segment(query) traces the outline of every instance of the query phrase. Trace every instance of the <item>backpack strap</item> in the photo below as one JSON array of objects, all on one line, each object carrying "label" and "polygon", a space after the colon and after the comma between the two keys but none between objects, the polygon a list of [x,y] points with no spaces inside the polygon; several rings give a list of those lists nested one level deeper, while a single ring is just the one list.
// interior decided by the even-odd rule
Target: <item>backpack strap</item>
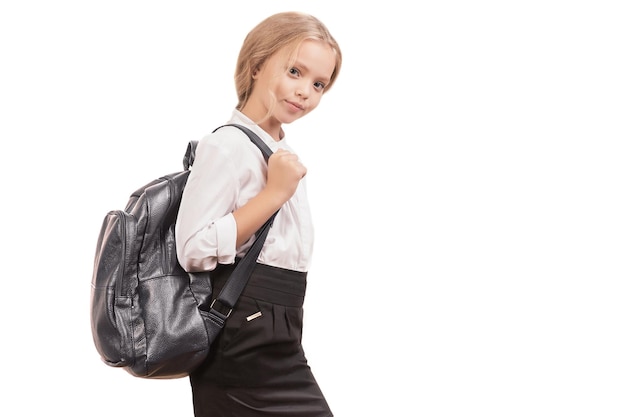
[{"label": "backpack strap", "polygon": [[237,124],[226,124],[219,127],[212,132],[214,132],[223,127],[228,126],[236,127],[245,133],[254,144],[260,149],[263,154],[266,161],[268,160],[270,156],[273,152],[271,150],[263,140],[255,133],[250,129],[245,126]]},{"label": "backpack strap", "polygon": [[[261,151],[266,161],[268,160],[270,156],[273,152],[271,150],[259,136],[250,129],[242,125],[234,124],[225,124],[215,129],[213,133],[219,129],[226,126],[232,126],[237,128],[244,132],[249,138]],[[193,140],[188,143],[186,152],[183,159],[183,164],[184,170],[188,170],[192,166],[195,159],[195,155],[198,142],[197,140]]]},{"label": "backpack strap", "polygon": [[[212,325],[217,325],[219,330],[223,327],[226,320],[231,313],[253,270],[266,238],[272,225],[274,219],[278,211],[276,211],[256,233],[256,239],[245,255],[239,262],[233,271],[219,294],[211,303],[206,317],[212,322]],[[236,124],[226,124],[215,129],[214,132],[220,128],[226,126],[232,126],[237,128],[244,132],[250,139],[261,151],[266,161],[267,161],[273,152],[271,150],[260,137],[247,127]],[[191,164],[193,161],[193,154],[191,154]],[[218,330],[214,326],[213,330]]]},{"label": "backpack strap", "polygon": [[195,154],[198,142],[197,140],[193,140],[188,143],[188,144],[186,152],[183,159],[183,166],[185,171],[190,170],[188,169],[192,166],[195,159]]}]

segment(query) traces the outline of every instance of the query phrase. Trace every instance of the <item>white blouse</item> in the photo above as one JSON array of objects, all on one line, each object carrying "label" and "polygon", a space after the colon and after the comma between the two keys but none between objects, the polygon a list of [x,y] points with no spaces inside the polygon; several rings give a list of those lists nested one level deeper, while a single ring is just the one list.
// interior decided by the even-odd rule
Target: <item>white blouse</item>
[{"label": "white blouse", "polygon": [[[267,165],[261,152],[242,131],[234,127],[226,126],[199,140],[194,161],[182,198],[175,230],[177,254],[180,263],[184,269],[190,272],[213,270],[217,264],[232,264],[237,257],[243,256],[252,243],[254,237],[240,247],[236,248],[237,225],[232,213],[261,191],[266,183]],[[300,182],[294,195],[279,210],[258,259],[258,263],[304,272],[308,270],[313,248],[313,228],[309,204],[307,200],[305,178]],[[237,110],[234,111],[229,123],[241,124],[251,129],[274,151],[280,148],[293,152],[284,139],[277,141]]]}]

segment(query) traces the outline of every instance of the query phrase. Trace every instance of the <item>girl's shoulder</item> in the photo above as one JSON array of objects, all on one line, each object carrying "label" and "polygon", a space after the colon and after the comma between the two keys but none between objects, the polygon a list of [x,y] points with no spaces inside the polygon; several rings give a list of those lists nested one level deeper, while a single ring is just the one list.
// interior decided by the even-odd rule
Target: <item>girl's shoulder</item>
[{"label": "girl's shoulder", "polygon": [[214,169],[218,170],[227,169],[235,173],[240,173],[234,175],[248,175],[249,170],[258,171],[264,171],[266,163],[263,155],[257,147],[243,131],[233,126],[224,126],[203,137],[199,142],[196,149],[196,161],[202,161],[201,164],[208,169]]},{"label": "girl's shoulder", "polygon": [[203,137],[198,144],[198,153],[202,149],[218,152],[228,155],[238,154],[243,150],[249,148],[250,141],[246,134],[237,128],[232,126],[224,126],[218,128],[213,132]]}]

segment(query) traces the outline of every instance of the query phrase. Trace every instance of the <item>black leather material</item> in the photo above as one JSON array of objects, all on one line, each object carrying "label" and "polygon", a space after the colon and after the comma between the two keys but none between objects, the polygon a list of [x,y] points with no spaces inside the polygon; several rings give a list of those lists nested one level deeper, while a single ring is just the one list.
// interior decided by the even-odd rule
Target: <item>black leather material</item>
[{"label": "black leather material", "polygon": [[[213,294],[209,272],[190,274],[185,271],[177,261],[174,230],[181,198],[195,155],[197,141],[190,141],[183,159],[183,171],[164,176],[149,183],[132,193],[124,210],[113,210],[105,216],[97,243],[92,280],[90,307],[92,335],[97,350],[107,365],[124,368],[134,376],[146,378],[180,378],[188,375],[207,357],[211,344],[219,334],[225,323],[230,309],[234,306],[255,264],[274,216],[258,231],[256,241],[234,270],[224,288],[216,298]],[[244,131],[261,150],[267,161],[272,151],[252,132],[243,126],[233,125]]]}]

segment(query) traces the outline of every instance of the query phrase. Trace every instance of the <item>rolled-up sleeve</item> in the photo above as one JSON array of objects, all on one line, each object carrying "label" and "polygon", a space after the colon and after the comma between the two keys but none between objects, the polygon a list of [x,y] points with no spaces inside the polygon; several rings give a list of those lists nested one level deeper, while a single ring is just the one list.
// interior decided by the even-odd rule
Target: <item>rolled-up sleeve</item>
[{"label": "rolled-up sleeve", "polygon": [[217,263],[224,264],[233,264],[236,254],[236,223],[232,214],[228,214],[198,231],[196,235],[192,236],[181,245],[177,245],[179,261],[185,270],[189,272],[212,270],[216,267]]}]

